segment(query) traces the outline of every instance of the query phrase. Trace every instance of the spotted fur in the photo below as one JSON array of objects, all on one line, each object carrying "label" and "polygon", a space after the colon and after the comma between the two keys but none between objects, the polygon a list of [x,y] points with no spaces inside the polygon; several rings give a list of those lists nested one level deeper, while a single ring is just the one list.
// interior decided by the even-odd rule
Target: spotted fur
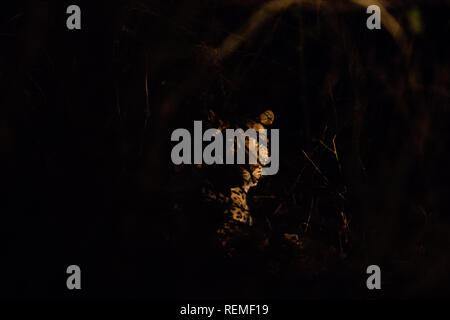
[{"label": "spotted fur", "polygon": [[[218,227],[216,231],[218,242],[225,251],[227,255],[232,255],[235,250],[238,243],[244,240],[253,224],[254,220],[247,202],[248,193],[251,188],[257,185],[261,175],[262,166],[260,162],[259,154],[257,155],[258,164],[230,165],[231,169],[239,178],[228,185],[224,189],[212,184],[207,184],[202,190],[202,195],[204,201],[214,205],[222,216]],[[271,110],[267,110],[255,119],[246,119],[235,124],[216,119],[217,128],[221,131],[228,128],[240,128],[244,130],[251,129],[257,131],[271,125],[274,119],[274,115]],[[247,156],[249,151],[248,146],[248,141],[246,141],[246,150]],[[262,153],[268,155],[267,149]]]}]

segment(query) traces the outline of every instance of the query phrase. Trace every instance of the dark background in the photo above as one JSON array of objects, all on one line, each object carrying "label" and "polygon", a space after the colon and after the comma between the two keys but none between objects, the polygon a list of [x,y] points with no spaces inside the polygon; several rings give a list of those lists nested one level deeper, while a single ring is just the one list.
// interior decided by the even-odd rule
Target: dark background
[{"label": "dark background", "polygon": [[[393,35],[388,24],[380,30],[367,30],[365,8],[347,1],[311,1],[267,14],[255,32],[244,33],[255,12],[270,1],[139,1],[13,1],[0,9],[0,93],[1,255],[0,296],[5,297],[172,297],[209,296],[208,292],[197,291],[185,261],[195,266],[187,239],[196,228],[189,222],[196,213],[194,195],[197,186],[195,168],[172,166],[170,159],[170,134],[175,127],[192,128],[193,120],[204,119],[211,108],[220,116],[253,115],[272,108],[281,137],[280,170],[276,176],[265,178],[254,192],[253,211],[257,219],[268,223],[273,246],[262,260],[277,267],[270,272],[255,270],[253,279],[237,282],[235,296],[255,297],[346,298],[388,298],[449,297],[449,142],[449,1],[391,1],[387,9],[401,27],[402,34]],[[381,265],[383,290],[371,293],[365,287],[367,265]],[[74,293],[66,289],[66,268],[73,263],[82,269],[82,290]],[[82,30],[66,29],[66,7],[72,3],[81,6]],[[275,240],[285,233],[298,233],[302,246],[294,254]],[[243,42],[225,55],[219,50],[225,39],[236,32]],[[334,136],[338,158],[324,145],[332,148]],[[221,288],[213,289],[211,296],[221,296]],[[210,274],[221,279],[221,273],[212,268]]]}]

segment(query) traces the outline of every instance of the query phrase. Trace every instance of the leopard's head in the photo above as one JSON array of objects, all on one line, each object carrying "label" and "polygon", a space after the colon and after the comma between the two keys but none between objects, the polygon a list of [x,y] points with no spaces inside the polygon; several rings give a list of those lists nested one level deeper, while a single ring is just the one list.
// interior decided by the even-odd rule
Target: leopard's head
[{"label": "leopard's head", "polygon": [[[223,131],[227,129],[241,129],[244,131],[252,129],[259,133],[259,140],[250,137],[245,140],[245,151],[247,159],[249,158],[249,153],[251,151],[257,161],[255,164],[247,164],[231,165],[240,170],[235,171],[239,174],[240,187],[242,187],[246,193],[252,187],[257,185],[258,181],[261,177],[262,169],[269,155],[267,145],[263,145],[257,142],[263,138],[268,141],[267,135],[263,136],[261,130],[267,129],[269,127],[273,124],[275,116],[272,110],[267,110],[255,117],[242,117],[235,119],[222,119],[216,116],[214,112],[210,111],[208,119],[209,127],[217,128],[219,131]],[[256,149],[248,148],[252,143],[256,143]],[[257,150],[260,152],[252,152],[252,150]]]}]

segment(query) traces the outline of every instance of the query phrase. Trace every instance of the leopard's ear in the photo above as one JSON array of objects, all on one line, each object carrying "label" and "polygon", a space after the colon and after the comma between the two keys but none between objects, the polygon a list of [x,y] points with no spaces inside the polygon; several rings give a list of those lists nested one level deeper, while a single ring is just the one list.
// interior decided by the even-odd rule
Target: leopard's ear
[{"label": "leopard's ear", "polygon": [[211,121],[212,122],[216,120],[216,116],[213,110],[209,109],[208,112],[208,121]]},{"label": "leopard's ear", "polygon": [[209,126],[217,128],[218,128],[220,131],[224,124],[224,121],[219,118],[213,110],[209,109],[208,112],[208,122]]},{"label": "leopard's ear", "polygon": [[274,117],[275,117],[273,112],[270,109],[263,112],[263,113],[259,115],[258,119],[261,124],[266,125],[272,125],[273,121],[274,121]]}]

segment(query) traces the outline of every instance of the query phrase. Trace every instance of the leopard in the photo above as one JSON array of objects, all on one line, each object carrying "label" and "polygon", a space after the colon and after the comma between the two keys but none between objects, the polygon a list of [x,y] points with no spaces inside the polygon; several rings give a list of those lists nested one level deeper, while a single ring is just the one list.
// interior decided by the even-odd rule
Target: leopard
[{"label": "leopard", "polygon": [[[210,174],[206,174],[205,184],[202,186],[201,191],[202,202],[209,205],[214,214],[218,215],[218,221],[215,231],[216,243],[225,256],[233,257],[239,249],[248,239],[255,221],[249,203],[249,190],[257,186],[262,177],[263,164],[268,162],[260,158],[268,156],[268,150],[264,150],[256,155],[257,160],[255,164],[235,164],[211,168],[206,168],[200,165],[200,169],[209,170]],[[261,130],[270,128],[273,124],[275,117],[273,110],[268,109],[255,117],[246,117],[229,120],[225,120],[216,116],[211,110],[207,122],[209,127],[217,128],[220,132],[226,129],[253,129],[257,132]],[[250,152],[248,147],[249,143],[247,139],[245,147],[246,155]],[[257,145],[258,148],[267,148],[267,146]]]}]

